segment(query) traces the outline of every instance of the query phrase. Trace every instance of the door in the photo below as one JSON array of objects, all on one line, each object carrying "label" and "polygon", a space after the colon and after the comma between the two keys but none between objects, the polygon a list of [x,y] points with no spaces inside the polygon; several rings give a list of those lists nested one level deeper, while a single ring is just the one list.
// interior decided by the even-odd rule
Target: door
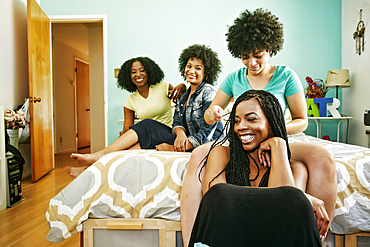
[{"label": "door", "polygon": [[76,60],[76,65],[75,70],[76,80],[77,118],[77,135],[78,149],[87,148],[85,147],[90,147],[90,106],[89,73],[89,65],[79,60]]},{"label": "door", "polygon": [[48,17],[35,0],[27,0],[27,25],[28,47],[29,84],[30,110],[30,127],[31,157],[31,161],[32,181],[36,181],[53,169],[54,165],[53,144],[52,127],[53,129],[53,116],[51,78],[50,31],[50,22]]}]

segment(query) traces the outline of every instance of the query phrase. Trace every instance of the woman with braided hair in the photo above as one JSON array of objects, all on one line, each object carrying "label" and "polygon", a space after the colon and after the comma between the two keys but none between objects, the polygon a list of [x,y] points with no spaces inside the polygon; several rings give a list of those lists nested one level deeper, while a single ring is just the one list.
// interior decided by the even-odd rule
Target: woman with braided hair
[{"label": "woman with braided hair", "polygon": [[[204,175],[202,183],[202,190],[204,194],[193,229],[189,246],[199,245],[216,247],[239,246],[257,247],[261,246],[308,247],[321,246],[318,228],[310,202],[301,190],[295,188],[295,177],[301,175],[307,171],[301,163],[290,164],[290,153],[284,119],[281,107],[278,100],[271,93],[261,90],[250,90],[241,95],[235,102],[227,124],[229,125],[228,132],[226,137],[213,143],[207,157]],[[227,140],[230,142],[229,146],[220,145]],[[258,187],[268,187],[263,189]]]},{"label": "woman with braided hair", "polygon": [[[204,116],[205,120],[209,125],[222,120],[223,111],[227,106],[232,98],[236,99],[244,92],[251,89],[269,91],[279,100],[283,113],[288,107],[293,120],[286,124],[286,130],[289,135],[304,131],[308,127],[307,109],[301,81],[295,72],[287,66],[273,65],[269,64],[269,58],[279,52],[283,45],[283,27],[276,16],[269,11],[261,9],[257,9],[252,12],[247,10],[241,13],[239,17],[235,19],[234,24],[230,26],[226,35],[229,50],[233,57],[240,59],[245,66],[228,75],[221,84],[215,97]],[[293,143],[289,145],[291,152],[291,159],[303,163],[307,169],[308,177],[296,180],[304,187],[304,191],[310,196],[310,200],[317,219],[322,239],[325,237],[334,214],[336,195],[336,169],[333,155],[326,149],[318,145],[306,143]],[[198,178],[198,173],[211,144],[206,144],[195,149],[192,153],[182,188],[181,211],[181,222],[184,244],[187,245],[200,201],[202,197],[201,188]]]}]

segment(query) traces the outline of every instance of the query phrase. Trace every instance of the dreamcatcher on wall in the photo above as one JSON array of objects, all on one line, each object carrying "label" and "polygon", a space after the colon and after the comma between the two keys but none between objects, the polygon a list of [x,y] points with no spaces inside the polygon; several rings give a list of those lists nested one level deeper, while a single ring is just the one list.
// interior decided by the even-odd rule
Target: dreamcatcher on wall
[{"label": "dreamcatcher on wall", "polygon": [[356,53],[356,54],[361,55],[361,51],[362,53],[364,50],[364,42],[365,26],[364,22],[362,20],[362,9],[360,9],[360,20],[357,25],[356,30],[353,34],[353,38],[355,39]]}]

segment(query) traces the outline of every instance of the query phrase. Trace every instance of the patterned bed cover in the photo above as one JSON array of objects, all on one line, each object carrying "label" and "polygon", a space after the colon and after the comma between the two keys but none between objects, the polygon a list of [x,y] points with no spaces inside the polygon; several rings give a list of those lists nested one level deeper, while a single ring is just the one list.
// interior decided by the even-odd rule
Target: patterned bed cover
[{"label": "patterned bed cover", "polygon": [[[159,218],[176,221],[180,221],[180,201],[182,181],[185,175],[190,153],[160,152],[153,150],[132,150],[111,153],[103,157],[73,181],[50,201],[46,214],[47,222],[50,229],[46,240],[53,242],[60,242],[76,233],[82,231],[82,222],[89,218],[110,218],[114,217],[135,218]],[[370,149],[358,146],[327,141],[302,134],[298,134],[289,137],[290,143],[299,142],[315,143],[326,148],[334,154],[336,162],[338,179],[338,186],[335,216],[330,228],[331,232],[339,234],[348,234],[363,231],[370,231],[370,174]]]}]

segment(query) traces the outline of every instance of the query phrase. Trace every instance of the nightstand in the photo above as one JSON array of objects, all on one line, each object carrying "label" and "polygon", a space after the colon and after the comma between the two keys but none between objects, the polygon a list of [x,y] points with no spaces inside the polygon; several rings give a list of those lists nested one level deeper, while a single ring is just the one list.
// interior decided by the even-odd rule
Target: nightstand
[{"label": "nightstand", "polygon": [[[317,130],[317,138],[321,138],[321,121],[332,120],[339,120],[337,130],[337,142],[339,142],[340,132],[340,125],[345,119],[347,122],[347,127],[349,124],[349,120],[353,118],[354,117],[308,117],[308,119],[311,119],[315,121]],[[348,140],[346,137],[346,142],[346,144]],[[346,136],[347,138],[347,133],[346,131]]]}]

